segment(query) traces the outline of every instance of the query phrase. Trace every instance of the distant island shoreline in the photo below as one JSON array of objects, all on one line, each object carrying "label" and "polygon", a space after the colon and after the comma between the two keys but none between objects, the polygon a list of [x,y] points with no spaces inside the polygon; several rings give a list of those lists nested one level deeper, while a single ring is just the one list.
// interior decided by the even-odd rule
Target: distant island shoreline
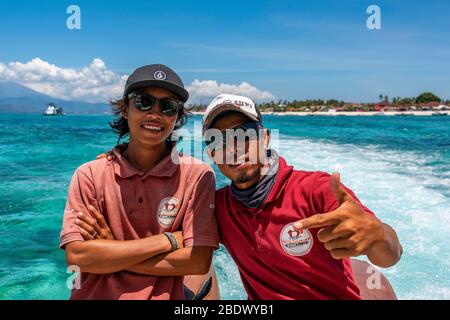
[{"label": "distant island shoreline", "polygon": [[[350,116],[360,117],[369,116],[450,116],[450,110],[448,111],[415,111],[393,112],[374,112],[370,111],[362,112],[349,111],[335,112],[301,112],[297,111],[275,112],[260,112],[264,115],[281,116]],[[103,113],[65,113],[65,116],[113,116],[113,114],[105,112]],[[40,113],[32,112],[13,112],[15,113],[7,112],[0,112],[0,115],[41,115]],[[206,112],[191,111],[190,113],[193,115],[203,116]]]},{"label": "distant island shoreline", "polygon": [[[264,115],[287,116],[432,116],[445,115],[450,116],[450,111],[439,111],[438,113],[435,111],[405,111],[401,112],[397,111],[377,112],[369,111],[363,111],[359,112],[353,111],[327,112],[319,112],[321,111],[313,112],[285,111],[287,112],[260,112]],[[204,115],[204,112],[190,112],[194,115]]]},{"label": "distant island shoreline", "polygon": [[[257,107],[264,115],[289,116],[446,116],[450,115],[450,100],[441,98],[430,92],[423,92],[419,96],[406,98],[395,97],[390,99],[387,95],[379,94],[379,102],[369,103],[346,102],[335,99],[325,100],[321,99],[295,100],[291,101],[283,100],[257,103]],[[43,110],[47,109],[50,102],[64,109],[64,115],[107,115],[112,116],[111,107],[108,103],[94,103],[79,101],[68,101],[48,96],[14,82],[0,82],[0,114],[43,114]],[[189,103],[185,106],[191,113],[201,115],[205,112],[207,105],[202,104]]]},{"label": "distant island shoreline", "polygon": [[[346,102],[335,99],[330,99],[326,100],[320,99],[296,100],[290,101],[284,100],[257,103],[256,105],[263,114],[281,115],[312,116],[378,116],[382,115],[391,116],[445,116],[449,114],[450,110],[450,100],[442,99],[431,92],[423,92],[419,96],[407,98],[395,97],[391,99],[388,96],[380,94],[379,97],[380,101],[371,103]],[[201,114],[206,111],[207,105],[201,104],[189,104],[191,112]]]}]

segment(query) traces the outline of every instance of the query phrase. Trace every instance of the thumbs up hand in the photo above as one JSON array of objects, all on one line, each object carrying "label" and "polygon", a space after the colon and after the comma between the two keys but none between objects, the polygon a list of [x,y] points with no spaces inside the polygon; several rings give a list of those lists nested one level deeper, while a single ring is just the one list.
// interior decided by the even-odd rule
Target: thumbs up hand
[{"label": "thumbs up hand", "polygon": [[325,247],[335,259],[339,259],[368,254],[375,244],[386,241],[386,234],[383,224],[377,219],[365,212],[359,203],[355,201],[352,197],[343,187],[340,182],[340,177],[339,173],[332,173],[330,180],[330,188],[340,206],[336,209],[328,213],[317,214],[294,223],[294,228],[298,230],[318,228],[321,228],[317,234],[319,241],[323,243]]}]

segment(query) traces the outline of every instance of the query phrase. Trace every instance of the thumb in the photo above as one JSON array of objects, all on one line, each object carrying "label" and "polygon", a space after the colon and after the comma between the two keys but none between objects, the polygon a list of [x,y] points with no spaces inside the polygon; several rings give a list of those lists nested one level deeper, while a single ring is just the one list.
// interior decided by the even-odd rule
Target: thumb
[{"label": "thumb", "polygon": [[340,173],[338,172],[334,172],[330,177],[330,189],[339,204],[340,205],[347,201],[352,200],[352,198],[343,187],[340,180]]}]

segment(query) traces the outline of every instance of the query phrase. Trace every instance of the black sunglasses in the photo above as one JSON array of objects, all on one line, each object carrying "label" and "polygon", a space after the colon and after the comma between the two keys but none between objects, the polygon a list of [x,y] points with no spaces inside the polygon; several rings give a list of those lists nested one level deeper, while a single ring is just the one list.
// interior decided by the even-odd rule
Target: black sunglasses
[{"label": "black sunglasses", "polygon": [[[258,139],[260,134],[259,131],[262,127],[262,124],[259,122],[247,122],[249,123],[245,123],[233,128],[225,130],[226,131],[221,131],[222,137],[222,146],[216,146],[216,148],[226,148],[227,140],[227,130],[237,130],[241,129],[245,135],[245,142],[249,141],[251,139]],[[208,148],[212,145],[211,144],[215,142],[215,138],[214,136],[210,137],[205,136],[205,143]],[[248,130],[253,130],[256,134],[254,135],[250,134],[249,136],[247,133]],[[237,138],[236,136],[235,139]]]},{"label": "black sunglasses", "polygon": [[159,99],[148,94],[140,93],[131,93],[128,97],[129,99],[134,98],[134,106],[139,110],[143,111],[147,111],[151,110],[156,103],[158,103],[161,111],[165,116],[173,116],[177,114],[180,109],[184,106],[183,102],[173,98],[163,98]]}]

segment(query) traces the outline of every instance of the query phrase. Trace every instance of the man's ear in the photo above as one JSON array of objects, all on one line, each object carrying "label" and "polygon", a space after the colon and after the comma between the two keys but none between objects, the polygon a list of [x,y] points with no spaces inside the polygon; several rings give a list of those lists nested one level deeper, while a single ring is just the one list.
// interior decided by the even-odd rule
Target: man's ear
[{"label": "man's ear", "polygon": [[121,109],[122,117],[126,119],[128,119],[128,114],[129,108],[127,103],[125,101],[122,105]]},{"label": "man's ear", "polygon": [[264,148],[267,150],[269,148],[270,142],[270,131],[269,129],[265,129],[264,142]]}]

